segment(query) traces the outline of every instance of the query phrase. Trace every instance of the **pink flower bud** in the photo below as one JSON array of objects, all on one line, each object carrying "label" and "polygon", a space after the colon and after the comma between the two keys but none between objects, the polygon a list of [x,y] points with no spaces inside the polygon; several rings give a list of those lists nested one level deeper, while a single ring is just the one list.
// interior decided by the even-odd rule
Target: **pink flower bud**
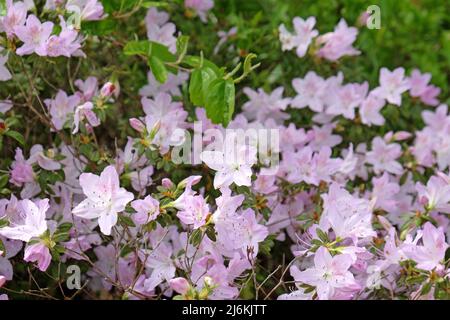
[{"label": "pink flower bud", "polygon": [[394,134],[394,139],[395,141],[399,141],[409,139],[412,135],[411,133],[404,131],[400,131]]},{"label": "pink flower bud", "polygon": [[114,93],[116,89],[116,85],[110,82],[108,82],[101,88],[100,93],[101,97],[104,98],[109,98]]},{"label": "pink flower bud", "polygon": [[164,188],[168,188],[169,189],[173,187],[174,186],[173,182],[169,179],[168,178],[164,178],[163,180],[162,178],[162,185]]},{"label": "pink flower bud", "polygon": [[143,122],[136,118],[132,118],[128,120],[132,128],[141,133],[144,132],[145,128],[146,128]]},{"label": "pink flower bud", "polygon": [[169,280],[169,284],[172,289],[178,293],[183,295],[186,294],[190,287],[189,283],[188,282],[185,278],[179,277],[177,278],[176,278]]},{"label": "pink flower bud", "polygon": [[7,279],[3,276],[0,276],[0,288],[5,284],[6,280]]}]

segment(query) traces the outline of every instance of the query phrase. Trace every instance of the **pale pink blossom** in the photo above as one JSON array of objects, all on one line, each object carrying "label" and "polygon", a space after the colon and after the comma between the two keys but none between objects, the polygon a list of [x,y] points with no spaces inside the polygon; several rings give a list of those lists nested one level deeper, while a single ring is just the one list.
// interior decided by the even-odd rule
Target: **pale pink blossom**
[{"label": "pale pink blossom", "polygon": [[379,98],[387,100],[390,103],[395,105],[400,106],[402,100],[401,95],[409,89],[410,85],[408,81],[405,77],[405,71],[403,67],[398,68],[393,71],[389,71],[388,69],[383,67],[380,71],[380,76],[379,80],[380,86],[374,89],[371,93]]},{"label": "pale pink blossom", "polygon": [[114,166],[107,166],[99,176],[91,173],[83,173],[80,177],[80,184],[84,193],[87,198],[75,207],[72,211],[75,215],[85,219],[94,219],[98,218],[98,222],[102,233],[107,235],[111,235],[111,228],[117,223],[118,213],[124,211],[127,204],[134,198],[133,194],[120,187],[119,177]]}]

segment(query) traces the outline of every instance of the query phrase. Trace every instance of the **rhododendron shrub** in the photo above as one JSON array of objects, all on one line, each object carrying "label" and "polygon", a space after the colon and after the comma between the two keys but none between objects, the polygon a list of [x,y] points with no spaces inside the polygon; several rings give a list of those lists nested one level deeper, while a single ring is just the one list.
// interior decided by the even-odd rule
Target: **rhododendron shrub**
[{"label": "rhododendron shrub", "polygon": [[393,1],[381,3],[381,29],[371,29],[365,1],[226,1],[200,0],[170,1],[70,0],[0,1],[0,299],[228,299],[324,300],[329,299],[450,299],[449,239],[450,235],[450,116],[448,112],[448,76],[450,51],[447,10],[432,1],[411,2]]}]

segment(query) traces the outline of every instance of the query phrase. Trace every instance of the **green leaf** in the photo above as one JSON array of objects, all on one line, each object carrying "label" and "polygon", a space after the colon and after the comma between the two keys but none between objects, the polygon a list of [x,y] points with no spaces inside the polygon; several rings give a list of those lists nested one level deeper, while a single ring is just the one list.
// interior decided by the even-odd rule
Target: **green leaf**
[{"label": "green leaf", "polygon": [[209,67],[213,70],[217,77],[223,77],[224,73],[224,71],[217,66],[217,65],[210,61],[204,58],[200,58],[202,57],[196,56],[187,55],[183,58],[182,63],[187,65],[193,68]]},{"label": "green leaf", "polygon": [[203,88],[205,97],[205,104],[206,112],[208,117],[212,122],[217,124],[221,123],[223,126],[227,126],[231,119],[234,111],[235,101],[235,89],[234,82],[230,79],[214,79],[207,88]]},{"label": "green leaf", "polygon": [[329,242],[329,240],[327,234],[323,231],[317,227],[316,232],[320,240],[325,243]]},{"label": "green leaf", "polygon": [[85,33],[91,35],[103,36],[112,33],[115,29],[117,25],[117,21],[111,17],[98,21],[83,21],[81,24],[81,30]]},{"label": "green leaf", "polygon": [[156,1],[144,1],[141,6],[145,8],[158,7],[165,7],[169,6],[169,4],[168,2]]},{"label": "green leaf", "polygon": [[23,135],[16,131],[10,130],[8,131],[6,131],[5,134],[6,135],[14,139],[18,142],[23,146],[25,143],[25,141]]},{"label": "green leaf", "polygon": [[160,59],[155,56],[151,55],[148,61],[148,64],[156,80],[161,83],[165,83],[167,80],[167,70],[164,65],[164,64]]},{"label": "green leaf", "polygon": [[69,231],[72,227],[73,226],[72,223],[68,222],[65,222],[58,226],[58,232],[69,232]]},{"label": "green leaf", "polygon": [[194,246],[198,246],[200,243],[202,239],[202,231],[199,229],[197,229],[193,231],[189,239],[189,243],[193,245]]},{"label": "green leaf", "polygon": [[206,233],[206,234],[211,241],[215,242],[216,240],[216,233],[213,227],[211,225],[207,228]]},{"label": "green leaf", "polygon": [[125,225],[130,227],[134,227],[136,226],[131,218],[125,215],[118,215],[119,221],[121,223]]},{"label": "green leaf", "polygon": [[6,185],[8,181],[9,177],[6,173],[5,175],[0,176],[0,189],[4,188]]},{"label": "green leaf", "polygon": [[176,51],[179,61],[185,56],[187,51],[189,40],[189,36],[182,35],[177,38],[176,47]]},{"label": "green leaf", "polygon": [[129,41],[125,46],[123,50],[125,55],[142,55],[149,56],[151,52],[151,48],[152,46],[150,42],[148,41]]},{"label": "green leaf", "polygon": [[194,69],[194,70],[191,74],[189,88],[190,99],[192,103],[198,106],[205,106],[205,94],[206,90],[212,81],[216,79],[217,77],[216,73],[209,67],[204,66],[204,67],[198,69]]}]

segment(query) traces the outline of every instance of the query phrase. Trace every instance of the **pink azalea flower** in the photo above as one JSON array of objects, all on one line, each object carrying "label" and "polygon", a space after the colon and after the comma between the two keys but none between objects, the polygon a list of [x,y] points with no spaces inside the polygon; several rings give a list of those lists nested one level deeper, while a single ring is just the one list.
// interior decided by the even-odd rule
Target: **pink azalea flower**
[{"label": "pink azalea flower", "polygon": [[38,267],[40,271],[45,272],[47,269],[52,259],[49,249],[46,245],[40,242],[35,244],[29,245],[25,248],[24,256],[24,260],[28,262],[36,262]]},{"label": "pink azalea flower", "polygon": [[408,81],[405,77],[405,72],[404,68],[398,68],[391,72],[386,68],[381,68],[380,73],[380,86],[374,89],[371,93],[380,98],[386,100],[390,103],[399,106],[401,105],[401,94],[408,90],[411,87]]},{"label": "pink azalea flower", "polygon": [[51,57],[64,56],[68,57],[73,56],[82,56],[84,55],[80,49],[82,44],[80,43],[82,39],[79,35],[77,31],[67,26],[64,18],[60,15],[60,20],[61,32],[57,35],[53,35],[48,38],[46,45],[47,55]]},{"label": "pink azalea flower", "polygon": [[355,115],[355,108],[361,105],[365,98],[367,94],[368,90],[368,84],[369,83],[365,82],[361,84],[347,84],[343,86],[338,90],[337,90],[334,102],[327,108],[326,113],[334,115],[341,115],[348,119],[354,119]]},{"label": "pink azalea flower", "polygon": [[74,113],[75,107],[79,105],[80,101],[80,97],[78,95],[74,95],[68,96],[67,93],[62,90],[59,90],[55,98],[56,99],[48,99],[44,101],[47,106],[54,126],[56,130],[62,130],[65,123],[69,120],[69,116]]},{"label": "pink azalea flower", "polygon": [[375,208],[380,208],[386,211],[390,212],[395,210],[397,206],[396,196],[400,191],[400,187],[397,183],[393,182],[389,182],[389,173],[384,172],[382,176],[378,178],[374,177],[372,180],[373,188],[372,193],[372,197],[375,201]]},{"label": "pink azalea flower", "polygon": [[81,20],[88,21],[94,21],[103,19],[104,15],[104,10],[103,6],[101,2],[97,0],[69,0],[66,4],[66,11],[73,12],[80,15]]},{"label": "pink azalea flower", "polygon": [[156,219],[160,212],[159,209],[159,202],[155,199],[149,195],[142,200],[141,199],[135,200],[130,204],[137,212],[132,216],[134,222],[140,225],[147,224],[147,223]]},{"label": "pink azalea flower", "polygon": [[97,96],[98,88],[98,82],[97,78],[93,77],[89,77],[84,81],[79,79],[74,82],[74,84],[78,87],[81,92],[76,92],[80,95],[80,99],[84,102],[91,100],[96,94]]},{"label": "pink azalea flower", "polygon": [[375,95],[369,94],[364,100],[361,104],[360,110],[361,122],[369,126],[374,125],[380,126],[384,125],[385,121],[384,117],[380,113],[381,109],[385,106],[385,101],[376,97]]},{"label": "pink azalea flower", "polygon": [[[219,189],[217,188],[227,187],[233,183],[239,186],[251,186],[252,167],[256,162],[256,149],[250,146],[240,145],[235,146],[229,146],[224,149],[227,151],[203,151],[201,155],[202,162],[205,162],[208,167],[216,171],[214,182],[214,188]],[[231,150],[226,150],[227,148],[231,148]]]},{"label": "pink azalea flower", "polygon": [[190,287],[189,283],[186,279],[181,277],[176,277],[178,278],[171,279],[169,282],[170,287],[176,292],[182,295],[186,294]]},{"label": "pink azalea flower", "polygon": [[338,237],[343,239],[350,238],[356,243],[356,239],[376,236],[371,224],[372,216],[373,204],[366,199],[357,198],[349,194],[347,190],[334,183],[330,185],[328,194],[323,194],[322,198],[324,202],[324,209],[320,221],[320,227],[324,230],[332,229]]},{"label": "pink azalea flower", "polygon": [[414,69],[411,74],[411,75],[408,80],[410,88],[409,90],[412,97],[420,97],[427,89],[429,83],[431,79],[431,75],[430,73],[426,73],[422,74],[421,73],[418,69]]},{"label": "pink azalea flower", "polygon": [[47,42],[52,32],[53,28],[53,22],[47,22],[41,23],[37,17],[33,15],[29,15],[26,21],[25,26],[17,26],[15,29],[15,33],[18,38],[24,43],[21,47],[17,49],[16,53],[19,55],[28,55],[34,52],[40,56],[47,56]]},{"label": "pink azalea flower", "polygon": [[18,147],[15,154],[15,160],[12,165],[12,169],[10,175],[10,182],[14,184],[19,187],[26,183],[30,183],[34,182],[35,175],[32,167],[24,158],[22,150]]},{"label": "pink azalea flower", "polygon": [[42,145],[36,144],[31,148],[30,153],[30,157],[28,161],[31,164],[37,163],[40,167],[46,170],[51,171],[60,170],[61,168],[61,164],[57,161],[47,155],[54,155],[54,150],[50,150],[46,153],[43,148]]},{"label": "pink azalea flower", "polygon": [[26,20],[27,13],[27,9],[26,5],[22,2],[13,2],[13,0],[6,0],[6,15],[0,18],[0,31],[6,32],[8,38],[12,38],[14,36],[16,28],[24,25]]},{"label": "pink azalea flower", "polygon": [[229,250],[235,250],[240,249],[245,256],[256,257],[259,249],[259,243],[263,241],[268,235],[268,229],[257,222],[255,212],[251,209],[247,209],[239,215],[235,213],[233,215],[229,215],[227,219],[216,221],[215,227],[218,235],[218,242],[220,243]]},{"label": "pink azalea flower", "polygon": [[98,222],[102,233],[110,236],[112,227],[117,224],[118,213],[124,211],[127,204],[134,198],[133,194],[120,187],[119,177],[115,168],[110,165],[104,169],[100,176],[89,173],[83,173],[80,177],[80,184],[87,198],[75,207],[72,211],[75,215],[85,219],[93,219],[98,218]]},{"label": "pink azalea flower", "polygon": [[212,0],[184,0],[184,5],[186,8],[194,10],[199,17],[202,22],[207,22],[207,12],[213,8],[214,6],[214,1]]},{"label": "pink azalea flower", "polygon": [[436,97],[440,94],[441,90],[441,89],[435,86],[431,85],[427,87],[427,89],[422,94],[420,97],[421,100],[424,104],[432,106],[435,106],[439,104],[439,100]]},{"label": "pink azalea flower", "polygon": [[90,126],[95,127],[100,125],[100,121],[97,116],[93,110],[94,106],[91,102],[87,102],[77,107],[76,107],[74,115],[73,129],[72,134],[76,134],[79,130],[79,123],[85,119],[87,119],[88,122]]},{"label": "pink azalea flower", "polygon": [[360,54],[360,52],[351,46],[357,38],[358,30],[354,27],[349,27],[344,19],[341,19],[340,21],[333,31],[320,36],[317,39],[317,43],[323,46],[318,50],[317,55],[331,61],[335,61],[346,55],[351,56]]},{"label": "pink azalea flower", "polygon": [[145,121],[147,132],[152,132],[156,126],[158,129],[154,138],[153,143],[160,147],[160,153],[165,155],[169,150],[170,146],[175,145],[180,142],[172,139],[172,135],[176,129],[181,129],[186,127],[185,121],[187,117],[187,113],[180,102],[173,102],[171,97],[169,94],[160,92],[156,95],[154,99],[142,98],[141,101],[143,109],[146,114]]},{"label": "pink azalea flower", "polygon": [[[142,255],[148,255],[147,259],[145,259],[145,265],[147,269],[151,272],[150,277],[144,281],[144,285],[145,291],[149,292],[153,290],[160,284],[164,281],[169,281],[174,278],[176,269],[174,262],[171,258],[173,251],[170,245],[164,243],[160,243],[155,249],[151,250],[149,254],[147,252],[143,252]],[[140,257],[143,262],[145,257]]]},{"label": "pink azalea flower", "polygon": [[332,257],[326,248],[320,247],[316,252],[314,256],[314,266],[304,271],[299,271],[296,266],[291,267],[291,274],[297,282],[301,282],[316,287],[316,292],[320,300],[325,300],[332,299],[337,295],[340,290],[351,289],[357,291],[360,287],[354,278],[353,274],[348,270],[353,263],[353,260],[349,254],[340,254]]},{"label": "pink azalea flower", "polygon": [[395,143],[387,144],[383,139],[379,137],[375,137],[372,141],[372,150],[366,154],[366,159],[367,163],[371,164],[375,173],[380,173],[384,171],[394,174],[399,175],[403,173],[403,168],[401,164],[395,160],[400,157],[402,153],[401,146]]},{"label": "pink azalea flower", "polygon": [[248,120],[256,120],[262,122],[266,121],[268,119],[272,119],[279,123],[289,118],[288,114],[284,112],[292,100],[289,98],[283,98],[284,87],[278,87],[268,95],[264,90],[260,88],[256,91],[247,87],[243,90],[249,99],[243,106],[244,115],[246,116]]},{"label": "pink azalea flower", "polygon": [[426,187],[419,182],[416,183],[416,189],[418,193],[418,197],[420,201],[425,201],[426,205],[429,210],[435,210],[441,212],[450,213],[450,184],[439,176],[432,176],[428,181]]},{"label": "pink azalea flower", "polygon": [[313,38],[314,38],[318,35],[318,31],[314,29],[316,22],[315,17],[309,17],[305,20],[299,17],[295,17],[293,20],[294,30],[294,34],[289,33],[283,24],[279,26],[280,39],[282,46],[283,51],[287,50],[291,50],[296,47],[296,52],[298,57],[303,57],[306,53],[310,44],[311,44]]},{"label": "pink azalea flower", "polygon": [[449,246],[446,242],[444,233],[442,228],[437,228],[429,222],[426,222],[423,228],[422,239],[422,246],[417,245],[415,246],[409,246],[406,252],[407,256],[411,259],[417,262],[417,268],[425,270],[430,271],[440,266],[441,262],[444,260],[446,251]]},{"label": "pink azalea flower", "polygon": [[318,112],[322,112],[324,109],[324,101],[323,96],[327,87],[325,80],[319,76],[313,71],[309,71],[304,78],[305,79],[297,78],[293,79],[292,82],[294,89],[297,93],[297,95],[292,101],[292,107],[297,108],[303,108],[307,106],[313,111]]},{"label": "pink azalea flower", "polygon": [[199,196],[188,196],[184,201],[184,206],[183,210],[182,210],[177,213],[177,217],[184,223],[188,225],[193,225],[193,229],[197,229],[202,226],[206,224],[206,219],[210,212],[209,207],[205,200],[202,196],[198,195]]},{"label": "pink azalea flower", "polygon": [[23,217],[23,220],[6,227],[0,228],[0,235],[4,236],[10,239],[16,240],[20,240],[24,242],[29,242],[32,238],[41,236],[47,230],[46,213],[49,208],[49,200],[47,199],[39,200],[36,204],[29,200],[25,199],[20,201],[20,206]]}]

